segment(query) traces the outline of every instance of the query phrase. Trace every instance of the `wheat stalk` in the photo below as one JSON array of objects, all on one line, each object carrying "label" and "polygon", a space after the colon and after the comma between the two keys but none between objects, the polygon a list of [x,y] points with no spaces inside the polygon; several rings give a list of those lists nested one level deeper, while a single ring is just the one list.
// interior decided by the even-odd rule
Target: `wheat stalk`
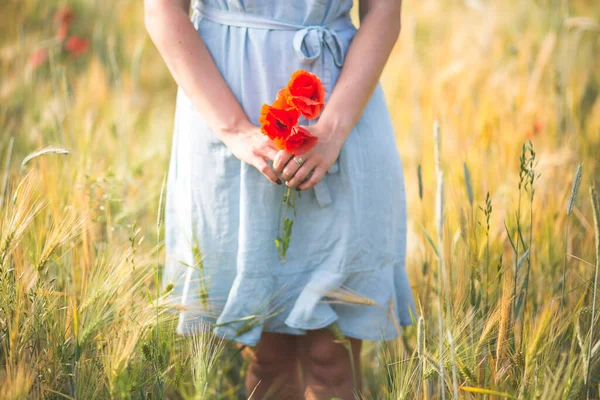
[{"label": "wheat stalk", "polygon": [[454,399],[459,399],[458,384],[456,362],[456,355],[454,341],[452,334],[449,329],[447,332],[447,336],[450,347],[451,356],[452,364],[452,376],[454,396]]},{"label": "wheat stalk", "polygon": [[[164,197],[167,178],[167,172],[163,176],[159,198],[159,204],[157,212],[156,231],[157,233],[156,246],[158,250],[160,243],[160,233],[165,203],[165,197]],[[155,340],[154,345],[156,350],[158,350],[159,330],[159,310],[160,284],[158,274],[158,270],[159,260],[157,251],[157,260],[154,269],[154,276],[156,292],[156,323],[154,331],[155,335],[154,336]],[[156,387],[159,387],[160,374],[158,374],[158,367],[154,358],[152,364],[154,369],[156,381]]]},{"label": "wheat stalk", "polygon": [[14,194],[12,203],[9,207],[5,207],[5,213],[4,217],[0,222],[2,233],[0,237],[0,265],[2,265],[10,253],[14,250],[25,233],[27,228],[34,218],[48,203],[42,200],[36,195],[37,177],[35,181],[33,173],[28,173],[22,180],[17,187]]},{"label": "wheat stalk", "polygon": [[87,217],[83,215],[79,215],[72,211],[68,215],[63,217],[59,222],[54,222],[46,239],[42,252],[36,265],[37,270],[42,270],[52,255],[58,248],[66,243],[73,238],[80,234],[87,221]]},{"label": "wheat stalk", "polygon": [[587,354],[587,370],[585,382],[586,388],[586,397],[589,397],[589,389],[591,366],[592,352],[593,338],[594,324],[596,316],[596,302],[597,294],[598,274],[600,266],[600,201],[594,185],[590,189],[590,195],[592,204],[595,236],[596,258],[594,278],[593,294],[592,309],[589,344],[589,348]]},{"label": "wheat stalk", "polygon": [[500,306],[501,312],[496,347],[496,372],[497,374],[503,357],[504,347],[507,337],[510,320],[512,301],[510,294],[509,281],[511,280],[505,276],[503,281],[502,294]]},{"label": "wheat stalk", "polygon": [[417,353],[420,363],[420,368],[421,378],[419,381],[419,388],[416,393],[420,393],[420,386],[422,382],[424,384],[423,389],[423,393],[425,399],[427,390],[425,371],[426,369],[425,346],[425,342],[424,321],[423,317],[419,316],[417,327]]},{"label": "wheat stalk", "polygon": [[444,346],[444,302],[443,298],[444,288],[444,259],[443,236],[443,214],[444,198],[443,200],[444,187],[443,172],[441,166],[441,143],[439,122],[436,120],[434,123],[434,155],[437,180],[436,199],[435,209],[436,211],[436,226],[438,241],[438,284],[439,290],[438,299],[439,315],[438,319],[439,325],[439,341],[440,387],[442,400],[445,399],[444,381],[445,377],[443,354]]},{"label": "wheat stalk", "polygon": [[575,202],[578,192],[581,180],[582,174],[582,164],[580,163],[577,168],[574,178],[567,208],[566,235],[565,233],[565,254],[563,264],[562,290],[561,303],[561,310],[564,306],[565,300],[566,278],[566,272],[568,251],[568,247],[569,229],[570,225],[569,222],[570,218]]},{"label": "wheat stalk", "polygon": [[[527,260],[527,267],[524,285],[524,293],[519,294],[523,296],[523,325],[524,323],[527,306],[530,275],[531,267],[531,257],[533,237],[533,201],[535,193],[535,186],[534,188],[535,178],[536,154],[533,148],[533,144],[529,141],[527,148],[529,155],[527,159],[526,172],[526,182],[525,189],[529,188],[530,212],[529,235],[527,253],[528,251]],[[521,333],[521,341],[520,346],[523,346],[523,334],[525,330],[522,326]]]},{"label": "wheat stalk", "polygon": [[41,149],[35,152],[31,153],[24,158],[20,166],[23,167],[31,160],[40,156],[51,154],[60,154],[65,155],[70,153],[67,149],[51,146],[46,147]]},{"label": "wheat stalk", "polygon": [[190,351],[192,359],[192,378],[196,393],[195,397],[199,400],[209,398],[206,393],[212,373],[224,349],[225,345],[224,339],[216,336],[212,333],[209,325],[200,319],[199,328],[192,336]]},{"label": "wheat stalk", "polygon": [[0,193],[0,210],[3,205],[7,187],[8,180],[9,170],[14,142],[14,137],[11,136],[8,147],[7,152],[7,156],[5,165],[4,176],[2,182],[2,187]]}]

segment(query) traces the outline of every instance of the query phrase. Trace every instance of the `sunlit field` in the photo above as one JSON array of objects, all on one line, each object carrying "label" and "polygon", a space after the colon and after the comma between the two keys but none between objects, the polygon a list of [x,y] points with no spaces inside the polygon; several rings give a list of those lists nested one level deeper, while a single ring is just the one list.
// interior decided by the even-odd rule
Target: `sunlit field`
[{"label": "sunlit field", "polygon": [[[404,166],[409,215],[408,272],[420,312],[397,341],[364,343],[362,355],[363,399],[585,399],[600,398],[600,220],[600,2],[593,0],[420,0],[403,4],[402,34],[381,77]],[[144,28],[143,1],[115,0],[95,1],[7,0],[0,2],[0,399],[243,399],[244,358],[235,344],[220,341],[207,330],[186,338],[175,334],[176,314],[169,313],[158,287],[164,261],[162,210],[173,123],[176,86]]]}]

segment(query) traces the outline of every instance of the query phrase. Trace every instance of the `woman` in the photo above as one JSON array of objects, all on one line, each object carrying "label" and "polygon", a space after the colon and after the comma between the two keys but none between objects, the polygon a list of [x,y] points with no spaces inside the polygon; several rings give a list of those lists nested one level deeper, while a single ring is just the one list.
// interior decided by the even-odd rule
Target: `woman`
[{"label": "woman", "polygon": [[[192,334],[200,321],[216,321],[215,334],[255,347],[245,382],[247,392],[257,399],[275,393],[273,398],[352,399],[354,390],[350,355],[332,334],[339,331],[350,341],[357,371],[361,340],[391,339],[398,336],[399,325],[410,325],[414,302],[405,272],[406,212],[402,164],[396,146],[392,127],[378,79],[400,31],[400,0],[361,0],[360,5],[360,30],[353,26],[349,16],[351,0],[301,0],[290,2],[271,0],[205,0],[193,3],[191,22],[187,0],[146,0],[146,27],[178,86],[174,133],[167,188],[165,234],[167,252],[163,288],[170,284],[172,299],[182,304],[177,333]],[[326,89],[326,103],[320,118],[306,128],[319,139],[315,147],[300,157],[278,150],[257,126],[261,104],[273,102],[276,94],[299,68],[321,77]],[[278,259],[274,241],[278,231],[278,208],[286,186],[299,189],[291,243],[284,264]]]}]

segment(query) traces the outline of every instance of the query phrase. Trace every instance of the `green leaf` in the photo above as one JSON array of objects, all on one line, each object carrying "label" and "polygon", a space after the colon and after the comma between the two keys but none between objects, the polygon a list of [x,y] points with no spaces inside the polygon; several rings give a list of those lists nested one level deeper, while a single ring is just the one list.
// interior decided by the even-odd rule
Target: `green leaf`
[{"label": "green leaf", "polygon": [[509,230],[507,224],[506,226],[506,221],[504,221],[504,224],[507,234],[509,240],[512,248],[515,253],[517,252],[516,247],[513,241]]},{"label": "green leaf", "polygon": [[147,292],[148,298],[152,306],[154,306],[154,303],[151,295],[149,289]]},{"label": "green leaf", "polygon": [[431,246],[437,257],[439,258],[439,253],[436,246],[433,240],[428,233],[425,228],[421,223],[420,225],[427,240]]}]

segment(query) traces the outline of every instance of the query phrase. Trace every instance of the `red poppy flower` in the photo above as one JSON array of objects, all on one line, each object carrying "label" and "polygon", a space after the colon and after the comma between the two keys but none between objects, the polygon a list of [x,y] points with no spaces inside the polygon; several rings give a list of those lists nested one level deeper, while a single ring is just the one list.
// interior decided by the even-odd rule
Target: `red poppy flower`
[{"label": "red poppy flower", "polygon": [[43,48],[39,49],[32,53],[29,59],[29,63],[34,67],[32,68],[37,68],[39,67],[43,64],[47,62],[49,56],[48,51],[47,49]]},{"label": "red poppy flower", "polygon": [[54,20],[55,24],[60,25],[70,25],[73,21],[75,17],[75,15],[72,10],[70,6],[65,6],[57,10],[57,11],[54,16]]},{"label": "red poppy flower", "polygon": [[286,109],[282,109],[267,105],[266,103],[262,105],[259,120],[261,127],[261,131],[271,139],[274,140],[288,137],[291,133],[292,128],[296,125],[299,119],[299,112],[292,108]]},{"label": "red poppy flower", "polygon": [[318,117],[324,105],[325,97],[325,90],[321,81],[316,75],[304,70],[299,70],[294,72],[287,86],[286,90],[283,91],[282,95],[285,95],[287,102],[297,108],[306,119],[313,119]]},{"label": "red poppy flower", "polygon": [[[299,155],[304,153],[312,149],[316,145],[318,138],[310,133],[306,128],[299,126],[294,126],[291,135],[285,139],[283,143],[284,149],[288,152],[292,154]],[[277,141],[276,144],[277,147]]]},{"label": "red poppy flower", "polygon": [[288,88],[287,87],[282,89],[277,93],[277,94],[275,102],[272,105],[273,107],[281,109],[286,109],[295,108],[293,104],[288,103],[288,99],[290,96]]},{"label": "red poppy flower", "polygon": [[77,36],[73,36],[66,40],[65,45],[65,49],[73,55],[78,56],[83,54],[87,52],[90,46],[89,41]]},{"label": "red poppy flower", "polygon": [[55,25],[58,25],[56,36],[59,39],[63,40],[67,37],[69,28],[73,21],[75,16],[72,10],[69,6],[65,6],[58,10],[57,11],[54,16],[54,21]]}]

